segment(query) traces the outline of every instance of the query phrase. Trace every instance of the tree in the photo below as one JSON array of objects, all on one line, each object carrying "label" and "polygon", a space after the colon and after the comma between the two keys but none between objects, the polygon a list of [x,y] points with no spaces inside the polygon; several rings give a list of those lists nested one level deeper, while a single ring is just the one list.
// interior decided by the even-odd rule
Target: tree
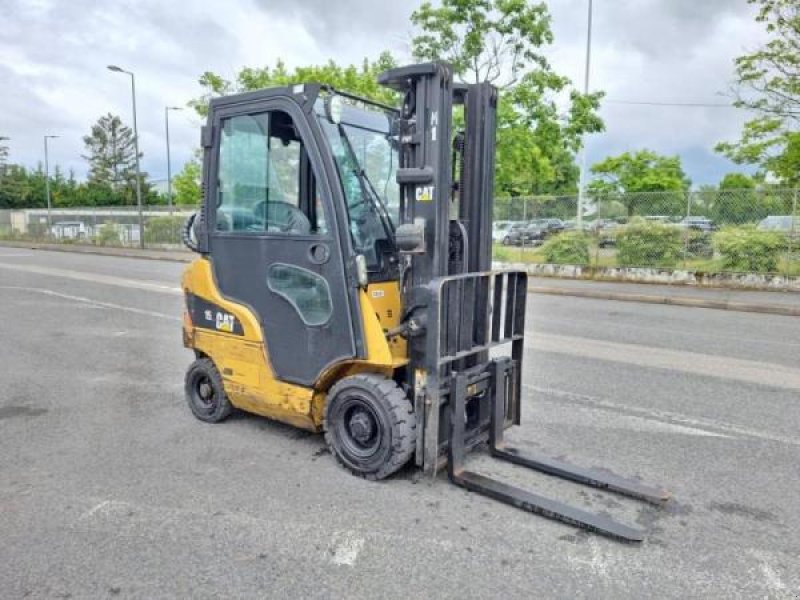
[{"label": "tree", "polygon": [[735,173],[729,173],[724,176],[719,185],[719,190],[752,190],[756,188],[756,181],[750,176],[743,173],[733,172]]},{"label": "tree", "polygon": [[[99,118],[96,124],[92,126],[91,133],[83,138],[88,153],[82,157],[90,163],[88,182],[109,188],[116,194],[108,199],[108,204],[136,204],[136,156],[134,134],[131,128],[124,125],[119,117],[110,113]],[[149,185],[145,181],[146,174],[142,172],[140,181],[143,197],[150,193]],[[142,153],[138,155],[141,160]]]},{"label": "tree", "polygon": [[758,6],[756,21],[764,24],[771,37],[768,42],[753,52],[739,57],[735,60],[736,85],[734,92],[734,105],[756,113],[756,117],[745,123],[739,143],[724,142],[717,145],[715,149],[739,164],[758,164],[765,172],[771,172],[786,184],[795,185],[800,184],[800,101],[800,3],[796,0],[747,0],[751,4]]},{"label": "tree", "polygon": [[391,54],[384,51],[375,62],[365,58],[360,66],[351,65],[343,66],[338,65],[332,60],[323,65],[298,67],[290,72],[282,60],[278,60],[273,68],[268,66],[257,68],[246,67],[239,71],[233,82],[207,70],[199,79],[199,83],[205,92],[202,96],[188,103],[203,117],[207,114],[208,101],[215,96],[248,91],[264,88],[289,85],[293,83],[317,82],[381,102],[392,104],[397,102],[396,93],[378,84],[377,77],[381,72],[397,66]]},{"label": "tree", "polygon": [[31,186],[28,174],[25,168],[11,163],[4,168],[2,180],[0,180],[0,209],[12,209],[29,207],[31,198]]},{"label": "tree", "polygon": [[573,156],[580,148],[583,134],[603,131],[603,123],[596,113],[602,93],[584,95],[570,89],[568,110],[565,115],[554,99],[569,88],[570,80],[555,73],[541,52],[542,47],[553,42],[550,16],[545,3],[530,3],[523,0],[443,0],[438,7],[426,1],[411,16],[412,23],[421,29],[413,41],[413,54],[419,60],[445,59],[452,64],[458,79],[469,82],[489,81],[501,89],[498,112],[496,190],[501,195],[524,195],[548,193],[575,193],[578,175]]},{"label": "tree", "polygon": [[191,206],[198,205],[201,200],[201,189],[200,185],[201,171],[200,163],[196,160],[191,160],[185,164],[181,172],[173,178],[173,187],[175,194],[175,205]]},{"label": "tree", "polygon": [[[629,217],[639,214],[652,214],[681,215],[685,210],[685,193],[691,183],[683,170],[679,156],[661,156],[649,150],[641,150],[634,153],[626,152],[618,156],[608,158],[591,166],[591,172],[599,177],[591,182],[589,188],[593,196],[610,197],[623,203]],[[658,195],[653,192],[663,192]]]}]

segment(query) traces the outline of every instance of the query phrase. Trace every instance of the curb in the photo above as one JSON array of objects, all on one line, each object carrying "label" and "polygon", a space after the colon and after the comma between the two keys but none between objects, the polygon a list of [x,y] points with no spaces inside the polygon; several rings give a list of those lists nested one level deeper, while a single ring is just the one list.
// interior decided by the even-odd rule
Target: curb
[{"label": "curb", "polygon": [[[0,246],[5,247],[62,252],[70,252],[80,254],[86,254],[139,259],[163,261],[170,262],[189,263],[194,259],[194,255],[188,252],[163,250],[164,254],[155,254],[151,252],[124,248],[110,247],[100,247],[84,245],[71,245],[28,242],[0,241]],[[174,256],[166,254],[171,252]]]},{"label": "curb", "polygon": [[[681,296],[663,296],[633,293],[599,291],[580,289],[529,285],[528,292],[549,295],[576,297],[594,299],[678,306],[788,316],[800,316],[800,306],[791,306],[771,304],[759,304]],[[0,246],[52,251],[68,252],[184,263],[192,262],[193,254],[183,252],[187,256],[180,256],[179,251],[175,251],[175,256],[148,254],[139,250],[73,245],[43,244],[24,242],[1,241]]]},{"label": "curb", "polygon": [[661,296],[631,293],[624,293],[537,286],[528,286],[528,292],[549,295],[568,296],[595,299],[656,304],[745,312],[789,316],[800,316],[800,307],[770,304],[758,304],[721,300],[715,300],[682,296]]}]

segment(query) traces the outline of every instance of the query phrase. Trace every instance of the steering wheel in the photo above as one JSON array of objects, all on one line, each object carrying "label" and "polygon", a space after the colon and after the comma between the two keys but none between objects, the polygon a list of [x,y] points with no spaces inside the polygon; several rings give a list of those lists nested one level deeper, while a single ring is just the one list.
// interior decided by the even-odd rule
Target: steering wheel
[{"label": "steering wheel", "polygon": [[262,200],[255,205],[253,209],[254,216],[263,223],[263,228],[259,229],[259,225],[252,225],[254,230],[278,231],[284,233],[293,233],[303,235],[309,234],[311,230],[311,225],[305,214],[295,206],[285,201],[272,201],[268,202]]}]

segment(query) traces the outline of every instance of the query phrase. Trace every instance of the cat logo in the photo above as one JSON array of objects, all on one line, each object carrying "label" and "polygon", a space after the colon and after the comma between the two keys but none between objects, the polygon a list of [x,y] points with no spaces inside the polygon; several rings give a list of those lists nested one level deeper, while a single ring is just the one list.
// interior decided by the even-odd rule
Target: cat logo
[{"label": "cat logo", "polygon": [[217,312],[215,322],[215,326],[217,330],[224,331],[229,333],[233,333],[235,324],[235,318],[232,314]]},{"label": "cat logo", "polygon": [[421,186],[416,188],[416,201],[421,202],[428,202],[433,200],[434,190],[434,186]]}]

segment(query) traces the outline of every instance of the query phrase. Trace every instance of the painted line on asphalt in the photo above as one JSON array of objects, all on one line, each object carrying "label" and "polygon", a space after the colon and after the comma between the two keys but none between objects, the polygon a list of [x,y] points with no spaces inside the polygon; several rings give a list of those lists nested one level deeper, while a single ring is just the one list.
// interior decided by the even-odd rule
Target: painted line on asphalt
[{"label": "painted line on asphalt", "polygon": [[526,350],[542,351],[563,354],[644,367],[655,368],[787,389],[800,390],[800,370],[780,364],[740,359],[726,356],[712,355],[686,351],[578,337],[538,333],[528,330],[526,333],[531,344]]},{"label": "painted line on asphalt", "polygon": [[350,566],[354,565],[359,554],[364,545],[365,540],[357,535],[352,531],[348,531],[334,536],[334,547],[332,553],[332,562],[337,565]]},{"label": "painted line on asphalt", "polygon": [[[537,350],[616,362],[645,367],[651,367],[795,390],[800,390],[800,370],[777,364],[639,345],[552,334],[534,334],[529,330],[532,349]],[[32,265],[15,265],[0,263],[0,268],[102,284],[177,295],[183,294],[181,288],[155,282]],[[168,318],[176,318],[162,313],[107,303],[103,303],[76,296],[71,299],[128,311]]]},{"label": "painted line on asphalt", "polygon": [[138,308],[100,301],[84,297],[67,294],[43,288],[39,288],[19,286],[0,286],[0,289],[23,291],[32,292],[99,307],[117,310],[180,322],[182,319],[173,315]]},{"label": "painted line on asphalt", "polygon": [[674,424],[711,432],[718,432],[729,436],[752,438],[796,446],[800,446],[800,439],[749,428],[742,427],[710,419],[697,418],[670,411],[651,409],[609,401],[599,397],[586,395],[553,388],[549,388],[523,383],[523,387],[533,392],[553,396],[561,401],[582,406],[590,407],[623,415],[634,416],[658,422]]},{"label": "painted line on asphalt", "polygon": [[168,285],[152,281],[132,279],[100,274],[34,265],[26,265],[8,264],[0,262],[0,268],[22,272],[64,278],[81,281],[156,292],[178,295],[182,295],[181,287]]}]

